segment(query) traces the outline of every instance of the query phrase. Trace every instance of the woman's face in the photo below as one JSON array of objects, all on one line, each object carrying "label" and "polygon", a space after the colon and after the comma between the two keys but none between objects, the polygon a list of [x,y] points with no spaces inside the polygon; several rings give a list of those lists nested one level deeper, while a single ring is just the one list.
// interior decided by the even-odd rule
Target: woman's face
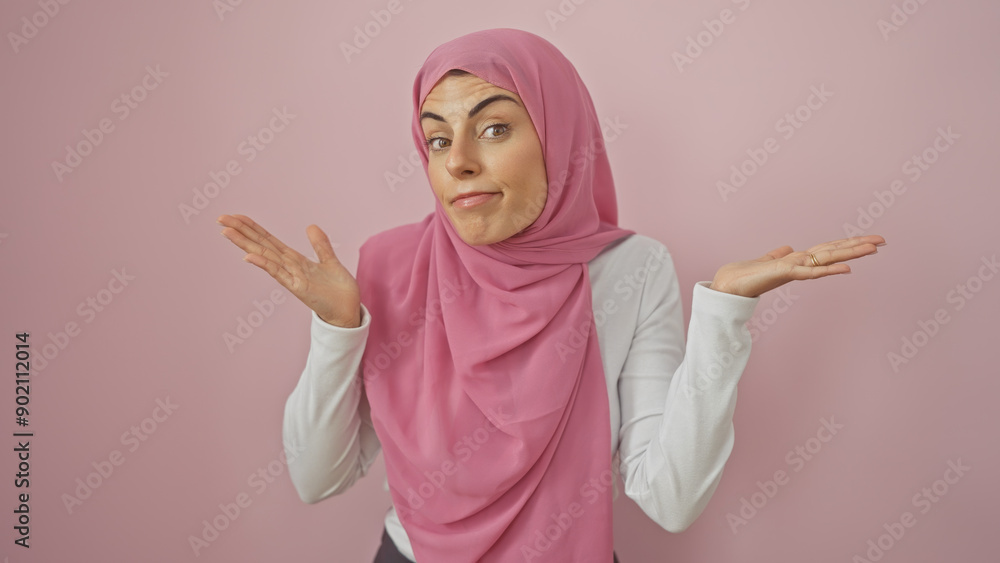
[{"label": "woman's face", "polygon": [[[518,95],[487,82],[472,74],[443,77],[427,95],[421,109],[421,124],[425,140],[429,140],[428,169],[432,189],[460,237],[469,245],[486,245],[505,240],[531,225],[541,213],[547,197],[547,178],[541,144],[529,115]],[[484,195],[463,197],[473,193]]]}]

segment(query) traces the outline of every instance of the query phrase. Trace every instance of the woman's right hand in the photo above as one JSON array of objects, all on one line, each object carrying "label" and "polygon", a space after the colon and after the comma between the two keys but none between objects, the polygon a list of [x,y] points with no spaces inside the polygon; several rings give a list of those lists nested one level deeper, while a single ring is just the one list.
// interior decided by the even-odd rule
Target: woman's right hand
[{"label": "woman's right hand", "polygon": [[306,232],[320,262],[314,262],[284,244],[248,217],[243,215],[222,215],[216,221],[223,226],[222,234],[236,245],[248,253],[244,259],[264,270],[305,304],[327,323],[347,328],[357,328],[361,325],[360,289],[356,280],[337,258],[327,235],[317,225],[308,225]]}]

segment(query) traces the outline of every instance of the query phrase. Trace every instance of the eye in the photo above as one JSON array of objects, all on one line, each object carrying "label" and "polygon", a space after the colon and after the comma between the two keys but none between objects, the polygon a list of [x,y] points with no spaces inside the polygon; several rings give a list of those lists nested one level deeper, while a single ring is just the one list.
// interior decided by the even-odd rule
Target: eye
[{"label": "eye", "polygon": [[[484,131],[484,136],[488,139],[498,139],[502,138],[509,133],[510,123],[495,123],[486,127]],[[428,147],[429,151],[436,152],[444,150],[447,146],[447,144],[441,145],[434,145],[434,142],[439,140],[449,142],[448,138],[440,137],[433,137],[425,139],[424,144]],[[487,133],[492,130],[496,130],[498,127],[503,129],[500,134],[488,135]]]},{"label": "eye", "polygon": [[506,134],[508,130],[510,123],[499,123],[488,126],[486,129],[486,133],[496,128],[503,128],[503,132],[498,135],[494,136],[489,136],[489,138],[499,138]]},{"label": "eye", "polygon": [[430,151],[434,151],[441,150],[441,148],[433,146],[433,142],[437,140],[447,140],[442,137],[432,137],[424,141],[425,146],[427,146]]}]

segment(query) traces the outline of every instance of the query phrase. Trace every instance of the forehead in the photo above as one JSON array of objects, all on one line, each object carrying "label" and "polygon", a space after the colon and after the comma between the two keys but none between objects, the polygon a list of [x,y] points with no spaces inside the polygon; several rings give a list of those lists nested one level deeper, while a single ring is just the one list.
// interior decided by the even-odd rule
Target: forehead
[{"label": "forehead", "polygon": [[[492,95],[503,93],[509,95],[523,105],[522,101],[516,93],[499,87],[472,74],[455,76],[447,75],[440,79],[428,93],[421,107],[421,111],[433,111],[437,113],[465,113],[481,100]],[[515,107],[510,103],[511,108]]]}]

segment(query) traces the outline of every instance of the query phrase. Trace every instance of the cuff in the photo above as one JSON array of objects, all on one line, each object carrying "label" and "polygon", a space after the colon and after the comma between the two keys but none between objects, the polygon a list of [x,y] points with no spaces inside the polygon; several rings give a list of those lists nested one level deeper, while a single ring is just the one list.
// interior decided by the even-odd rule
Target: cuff
[{"label": "cuff", "polygon": [[366,341],[369,330],[371,318],[368,309],[361,303],[361,323],[359,327],[353,328],[342,327],[328,323],[320,318],[316,312],[310,309],[312,319],[311,326],[311,332],[314,341],[319,341],[332,350],[346,351],[354,349],[358,344]]},{"label": "cuff", "polygon": [[747,297],[715,290],[710,288],[711,281],[700,281],[695,284],[692,301],[692,310],[698,310],[709,313],[715,316],[730,318],[739,323],[745,323],[752,318],[756,306],[761,297]]}]

